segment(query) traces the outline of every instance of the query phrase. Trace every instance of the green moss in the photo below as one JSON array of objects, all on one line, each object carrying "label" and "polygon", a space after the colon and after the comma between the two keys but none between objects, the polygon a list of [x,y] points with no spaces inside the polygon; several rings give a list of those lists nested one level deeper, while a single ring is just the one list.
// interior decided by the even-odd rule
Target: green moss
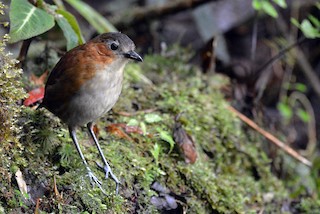
[{"label": "green moss", "polygon": [[310,198],[303,198],[300,203],[295,206],[295,208],[297,213],[318,213],[320,208],[320,201],[319,199],[317,200]]},{"label": "green moss", "polygon": [[[18,137],[19,129],[15,124],[20,112],[20,108],[18,108],[17,102],[21,101],[21,99],[25,97],[25,93],[20,82],[21,78],[22,70],[16,68],[17,61],[10,58],[10,54],[5,52],[5,45],[9,37],[6,36],[0,40],[0,83],[1,87],[0,94],[0,122],[0,142],[17,142]],[[1,10],[1,4],[0,7]]]},{"label": "green moss", "polygon": [[[10,58],[10,54],[6,52],[5,47],[8,37],[6,34],[3,38],[0,38],[0,140],[1,144],[0,149],[0,191],[1,195],[0,198],[4,198],[7,200],[12,200],[15,194],[12,188],[12,179],[13,175],[17,170],[17,166],[13,161],[14,157],[15,157],[23,152],[24,147],[19,141],[21,131],[19,126],[17,124],[17,120],[20,116],[21,109],[18,104],[25,95],[21,82],[22,69],[16,69],[17,61]],[[4,5],[0,2],[0,14],[3,14]],[[18,158],[18,162],[25,162],[24,158]],[[3,209],[0,204],[0,210]]]},{"label": "green moss", "polygon": [[[144,142],[141,148],[135,144],[134,148],[130,148],[131,156],[135,155],[135,149],[139,148],[136,156],[132,158],[143,164],[141,151],[149,156],[155,142],[161,146],[162,152],[159,156],[159,169],[153,171],[152,176],[144,176],[144,180],[151,177],[151,182],[142,182],[144,189],[148,190],[152,181],[159,181],[175,193],[184,195],[188,192],[186,209],[193,213],[199,213],[216,211],[224,213],[229,212],[244,212],[255,211],[251,207],[263,204],[263,195],[271,192],[275,200],[288,196],[286,191],[280,182],[270,173],[269,162],[265,155],[254,142],[249,141],[248,137],[242,133],[240,123],[227,109],[227,104],[218,90],[222,82],[217,80],[215,85],[208,85],[208,77],[204,76],[195,68],[182,63],[177,67],[178,59],[169,59],[175,62],[174,67],[184,71],[179,73],[172,72],[170,63],[160,63],[168,59],[164,57],[158,62],[161,56],[147,56],[141,70],[147,70],[147,77],[158,85],[143,84],[133,80],[134,84],[140,87],[136,90],[130,89],[130,81],[126,84],[123,92],[124,96],[116,106],[114,111],[125,109],[129,111],[135,111],[127,104],[133,101],[139,104],[141,109],[157,108],[162,118],[162,123],[147,124],[147,130],[154,134],[151,144]],[[197,143],[198,161],[193,165],[188,165],[183,162],[176,151],[169,154],[170,146],[157,137],[157,128],[171,131],[174,116],[180,112],[184,112],[183,117],[186,130],[193,135]],[[145,122],[143,115],[137,115],[130,118],[140,122]],[[120,167],[126,163],[126,156],[122,156],[124,160]],[[134,173],[125,168],[120,171]],[[119,168],[112,158],[110,157],[116,168]],[[126,118],[119,118],[126,122],[130,120]],[[130,183],[135,181],[128,181],[128,173],[125,180]],[[146,141],[140,136],[138,141]],[[212,78],[222,78],[219,76],[213,76]],[[131,69],[129,65],[128,72]],[[163,172],[157,174],[157,171]]]},{"label": "green moss", "polygon": [[[23,170],[26,180],[31,180],[29,187],[36,190],[41,182],[51,191],[41,198],[40,210],[47,212],[76,213],[160,213],[150,202],[151,197],[159,194],[150,187],[155,181],[167,187],[176,198],[181,209],[190,213],[256,213],[263,206],[267,212],[280,212],[282,203],[288,196],[288,192],[283,185],[270,171],[270,161],[260,147],[260,137],[250,130],[243,132],[240,121],[226,109],[228,105],[219,89],[229,82],[223,77],[218,75],[208,76],[201,74],[198,68],[187,64],[191,52],[175,47],[169,56],[152,55],[146,56],[143,64],[131,64],[127,65],[123,94],[111,113],[100,119],[98,124],[101,147],[115,174],[121,181],[120,194],[115,196],[115,183],[110,179],[104,179],[104,173],[98,170],[95,162],[101,162],[98,152],[83,128],[79,129],[77,133],[84,154],[92,170],[103,183],[102,185],[107,194],[105,195],[96,187],[91,186],[85,170],[64,125],[59,120],[46,110],[37,111],[24,107],[19,120],[22,130],[20,140],[11,152],[11,173],[19,168]],[[180,121],[187,132],[194,137],[198,158],[195,164],[186,164],[180,154],[176,145],[171,152],[170,139],[175,116],[182,112]],[[124,139],[105,130],[110,123],[123,123],[139,126],[145,134],[133,133],[128,134],[132,140]],[[19,207],[18,194],[4,199],[3,207],[8,210]],[[56,185],[63,198],[58,199],[53,192],[53,177],[56,177]],[[132,112],[132,116],[122,116],[116,113],[121,111]],[[298,209],[307,210],[307,201]],[[27,209],[34,210],[34,205],[26,204]],[[17,190],[18,188],[9,180],[11,188]],[[162,137],[161,132],[166,132],[169,138]],[[153,109],[153,113],[145,113],[145,110]]]}]

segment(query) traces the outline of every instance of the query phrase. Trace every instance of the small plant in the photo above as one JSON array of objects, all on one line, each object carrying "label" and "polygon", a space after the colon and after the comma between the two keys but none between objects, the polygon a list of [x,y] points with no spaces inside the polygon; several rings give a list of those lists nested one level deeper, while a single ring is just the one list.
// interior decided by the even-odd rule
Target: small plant
[{"label": "small plant", "polygon": [[76,156],[75,155],[74,146],[68,143],[63,143],[59,150],[59,155],[61,156],[60,161],[61,166],[66,168],[70,168],[73,164],[74,166],[73,162],[77,160]]},{"label": "small plant", "polygon": [[170,134],[166,131],[163,130],[159,128],[156,130],[158,130],[160,137],[160,139],[168,143],[169,143],[170,147],[169,153],[171,153],[174,147],[175,143],[173,139],[171,134]]},{"label": "small plant", "polygon": [[[302,101],[301,98],[296,98],[294,97],[298,97],[294,95],[298,93],[300,94],[299,97],[303,96],[303,93],[306,92],[306,87],[305,85],[301,83],[296,83],[298,84],[291,84],[290,89],[294,90],[293,95],[294,96],[283,97],[281,102],[278,103],[277,107],[280,112],[285,119],[287,121],[291,120],[293,116],[294,112],[294,107],[296,100],[298,100]],[[310,117],[308,113],[304,110],[304,108],[299,107],[296,109],[296,113],[299,118],[303,121],[306,122],[310,121]],[[301,102],[304,103],[306,102]]]},{"label": "small plant", "polygon": [[[1,66],[0,75],[0,86],[2,90],[0,90],[0,103],[1,107],[0,112],[0,121],[4,121],[0,125],[0,142],[13,140],[13,134],[19,132],[18,128],[15,126],[16,120],[18,116],[21,109],[16,106],[18,106],[16,103],[25,97],[25,93],[23,90],[21,82],[19,79],[21,78],[22,70],[15,68],[18,61],[10,58],[11,53],[5,53],[5,46],[9,38],[6,34],[0,41],[0,68]],[[0,7],[4,5],[0,5]]]},{"label": "small plant", "polygon": [[[320,38],[320,20],[314,16],[310,14],[309,14],[307,19],[302,20],[301,25],[296,19],[292,18],[291,17],[291,22],[302,31],[306,38],[313,39]],[[320,10],[320,4],[319,2],[314,5],[319,9],[317,10]]]},{"label": "small plant", "polygon": [[159,156],[161,149],[160,145],[156,143],[155,142],[153,149],[150,151],[153,156],[156,163],[157,166],[159,163]]},{"label": "small plant", "polygon": [[[320,38],[320,22],[318,18],[310,14],[307,19],[302,20],[301,24],[297,19],[291,18],[291,22],[298,28],[300,29],[307,38],[312,39]],[[259,12],[261,12],[265,13],[274,18],[278,18],[278,13],[276,9],[271,2],[271,0],[252,0],[252,7]],[[282,8],[286,8],[287,6],[286,1],[284,0],[272,0],[272,2]],[[320,3],[318,2],[314,4],[319,10],[320,8]]]},{"label": "small plant", "polygon": [[[252,3],[253,8],[258,11],[260,12],[260,11],[265,13],[274,18],[276,18],[278,17],[278,13],[276,9],[273,5],[270,0],[253,0]],[[272,0],[272,2],[276,4],[280,7],[282,8],[286,8],[287,6],[286,1],[284,0]]]},{"label": "small plant", "polygon": [[[10,42],[12,43],[31,38],[42,34],[53,28],[57,24],[62,31],[67,41],[67,50],[69,50],[76,46],[85,43],[79,26],[74,16],[66,10],[61,1],[53,1],[57,4],[53,5],[49,4],[42,0],[38,1],[33,5],[28,0],[12,0],[11,2],[9,15],[10,17]],[[116,29],[102,16],[84,2],[76,0],[66,0],[72,6],[100,33],[111,31],[116,31]]]}]

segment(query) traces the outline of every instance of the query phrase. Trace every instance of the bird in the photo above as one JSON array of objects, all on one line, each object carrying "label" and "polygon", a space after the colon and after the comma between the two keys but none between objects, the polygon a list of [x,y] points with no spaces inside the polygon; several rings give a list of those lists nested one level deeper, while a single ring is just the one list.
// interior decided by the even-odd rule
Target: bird
[{"label": "bird", "polygon": [[102,187],[102,183],[94,174],[90,168],[82,152],[76,136],[76,128],[86,125],[89,135],[93,139],[104,165],[100,167],[104,170],[106,179],[110,176],[116,184],[116,193],[117,195],[120,183],[117,177],[113,173],[111,168],[105,157],[93,130],[94,122],[109,111],[116,103],[121,93],[124,69],[125,65],[131,60],[142,62],[142,58],[135,50],[135,43],[126,35],[119,32],[109,32],[101,34],[84,44],[76,47],[67,52],[58,62],[52,70],[47,79],[43,101],[37,108],[44,107],[56,116],[63,122],[67,124],[70,136],[85,167],[89,178],[92,185],[96,185],[105,193]]}]

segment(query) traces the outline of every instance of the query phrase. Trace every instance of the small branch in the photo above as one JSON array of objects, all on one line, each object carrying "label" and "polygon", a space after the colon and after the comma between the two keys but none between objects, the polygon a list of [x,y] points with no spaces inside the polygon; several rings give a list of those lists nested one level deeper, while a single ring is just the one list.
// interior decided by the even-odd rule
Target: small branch
[{"label": "small branch", "polygon": [[34,214],[39,214],[39,208],[41,200],[40,198],[37,198],[36,202],[36,206],[35,209]]},{"label": "small branch", "polygon": [[251,48],[250,59],[251,57],[251,62],[254,62],[256,53],[257,41],[258,35],[257,37],[258,33],[258,18],[257,13],[255,13],[254,18],[254,20],[252,32]]},{"label": "small branch", "polygon": [[22,68],[24,64],[29,48],[31,43],[33,39],[34,38],[30,38],[25,40],[24,40],[22,44],[18,58],[19,64],[18,63],[19,68]]},{"label": "small branch", "polygon": [[56,183],[56,178],[54,174],[54,191],[56,199],[60,202],[64,201],[63,200],[61,195],[58,190]]},{"label": "small branch", "polygon": [[[319,78],[305,55],[301,49],[302,48],[297,47],[296,50],[296,58],[297,62],[305,76],[308,80],[310,84],[314,91],[320,99],[320,82]],[[291,34],[287,35],[288,29],[288,28],[285,21],[284,20],[281,16],[275,20],[277,20],[276,25],[277,23],[278,28],[281,32],[287,39],[290,43],[291,42],[295,41],[295,39]]]},{"label": "small branch", "polygon": [[257,74],[259,74],[265,70],[271,67],[275,62],[281,58],[288,52],[293,48],[297,46],[303,42],[304,42],[306,38],[305,37],[301,37],[300,39],[287,47],[283,49],[276,55],[270,59],[255,72]]},{"label": "small branch", "polygon": [[290,147],[281,141],[270,133],[261,128],[254,122],[244,115],[239,112],[231,106],[229,106],[228,109],[229,110],[237,115],[241,120],[247,124],[252,128],[261,134],[270,141],[277,146],[283,150],[288,154],[302,163],[310,167],[312,166],[312,163]]},{"label": "small branch", "polygon": [[317,138],[316,131],[316,127],[315,114],[311,103],[307,97],[303,93],[296,91],[295,91],[289,96],[288,101],[290,104],[290,106],[294,107],[297,101],[300,101],[300,103],[308,113],[310,118],[310,119],[307,124],[308,124],[308,136],[309,140],[305,154],[306,155],[310,157],[314,152],[316,148]]}]

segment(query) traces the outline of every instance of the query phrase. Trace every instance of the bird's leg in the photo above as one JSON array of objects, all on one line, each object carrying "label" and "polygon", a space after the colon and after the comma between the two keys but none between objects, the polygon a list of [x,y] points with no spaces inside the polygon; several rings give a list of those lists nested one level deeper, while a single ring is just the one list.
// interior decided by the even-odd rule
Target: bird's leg
[{"label": "bird's leg", "polygon": [[98,179],[93,173],[89,167],[80,148],[79,144],[76,137],[76,132],[74,127],[69,127],[69,132],[72,139],[81,158],[87,170],[90,181],[93,186],[96,184],[104,194],[106,194],[104,190],[101,186],[102,183],[98,180]]},{"label": "bird's leg", "polygon": [[111,168],[105,158],[101,148],[95,135],[93,129],[93,123],[91,122],[87,124],[87,127],[90,135],[94,141],[95,145],[96,145],[100,155],[103,161],[104,165],[103,167],[98,164],[98,166],[104,170],[106,178],[108,178],[108,177],[110,173],[111,178],[115,181],[116,185],[116,193],[118,193],[119,184],[120,184],[119,180],[117,178],[113,173]]}]

